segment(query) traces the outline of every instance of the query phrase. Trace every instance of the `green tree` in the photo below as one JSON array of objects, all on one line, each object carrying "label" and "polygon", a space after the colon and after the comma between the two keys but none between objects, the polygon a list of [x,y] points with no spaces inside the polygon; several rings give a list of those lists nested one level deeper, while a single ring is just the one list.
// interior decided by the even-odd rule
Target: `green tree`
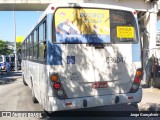
[{"label": "green tree", "polygon": [[9,42],[7,41],[0,40],[0,54],[6,55],[13,54],[13,49],[10,49],[8,48]]},{"label": "green tree", "polygon": [[21,42],[16,42],[16,49],[18,49],[16,50],[21,49]]},{"label": "green tree", "polygon": [[16,42],[16,49],[19,54],[21,51],[21,42]]}]

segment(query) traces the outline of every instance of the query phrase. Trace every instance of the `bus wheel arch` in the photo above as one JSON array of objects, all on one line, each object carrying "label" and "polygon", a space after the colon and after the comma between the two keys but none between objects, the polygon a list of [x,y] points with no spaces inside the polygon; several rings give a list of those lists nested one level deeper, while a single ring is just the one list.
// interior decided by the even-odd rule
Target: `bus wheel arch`
[{"label": "bus wheel arch", "polygon": [[33,84],[32,77],[30,77],[31,81],[31,86],[32,98],[33,103],[38,103],[38,101],[36,97],[35,96],[34,88]]}]

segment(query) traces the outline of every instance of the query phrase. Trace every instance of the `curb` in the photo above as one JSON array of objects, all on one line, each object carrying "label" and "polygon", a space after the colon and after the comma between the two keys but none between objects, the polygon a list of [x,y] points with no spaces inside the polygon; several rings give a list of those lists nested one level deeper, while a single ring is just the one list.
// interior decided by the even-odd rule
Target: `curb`
[{"label": "curb", "polygon": [[14,76],[9,76],[1,77],[0,75],[0,86],[2,84],[6,84],[12,82],[13,82],[23,77],[19,76],[16,76],[12,75]]},{"label": "curb", "polygon": [[15,80],[16,79],[5,78],[1,78],[0,81],[0,85],[9,83]]},{"label": "curb", "polygon": [[160,111],[160,104],[156,103],[148,103],[142,104],[144,103],[139,103],[138,106],[139,110],[142,111],[156,111],[154,112]]}]

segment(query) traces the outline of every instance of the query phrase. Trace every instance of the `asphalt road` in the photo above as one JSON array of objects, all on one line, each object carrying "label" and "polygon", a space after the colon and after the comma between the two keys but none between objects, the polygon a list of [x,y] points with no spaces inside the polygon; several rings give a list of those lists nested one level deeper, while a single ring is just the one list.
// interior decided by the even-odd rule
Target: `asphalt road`
[{"label": "asphalt road", "polygon": [[[42,106],[40,104],[36,104],[32,103],[31,96],[31,92],[28,86],[24,86],[21,78],[19,78],[13,82],[6,84],[1,84],[0,87],[0,111],[43,111],[43,110]],[[83,111],[118,111],[139,111],[138,107],[134,106],[126,105],[128,104],[125,104],[121,105],[107,106],[95,108],[85,109]],[[50,117],[48,116],[43,112],[42,113],[42,117],[34,118],[26,118],[27,120],[42,119],[51,119],[54,117]],[[64,119],[64,117],[61,118],[59,117],[55,119],[59,119],[58,120]],[[120,118],[111,118],[114,120]],[[123,118],[124,120],[128,120],[127,118]],[[16,118],[21,120],[23,118]],[[102,117],[101,117],[101,119],[106,119]],[[98,120],[100,120],[97,118],[93,118]],[[72,117],[71,119],[73,119]],[[5,118],[4,120],[6,120]],[[116,117],[116,114],[115,115]],[[3,117],[2,119],[3,120]],[[1,118],[0,119],[1,120]],[[14,119],[15,120],[15,118]]]}]

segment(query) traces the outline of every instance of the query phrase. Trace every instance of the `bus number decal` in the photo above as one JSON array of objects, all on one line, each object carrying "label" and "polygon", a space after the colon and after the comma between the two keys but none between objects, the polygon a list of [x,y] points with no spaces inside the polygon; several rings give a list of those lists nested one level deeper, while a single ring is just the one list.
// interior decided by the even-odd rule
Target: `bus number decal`
[{"label": "bus number decal", "polygon": [[125,63],[126,58],[124,57],[107,57],[106,60],[107,63]]}]

